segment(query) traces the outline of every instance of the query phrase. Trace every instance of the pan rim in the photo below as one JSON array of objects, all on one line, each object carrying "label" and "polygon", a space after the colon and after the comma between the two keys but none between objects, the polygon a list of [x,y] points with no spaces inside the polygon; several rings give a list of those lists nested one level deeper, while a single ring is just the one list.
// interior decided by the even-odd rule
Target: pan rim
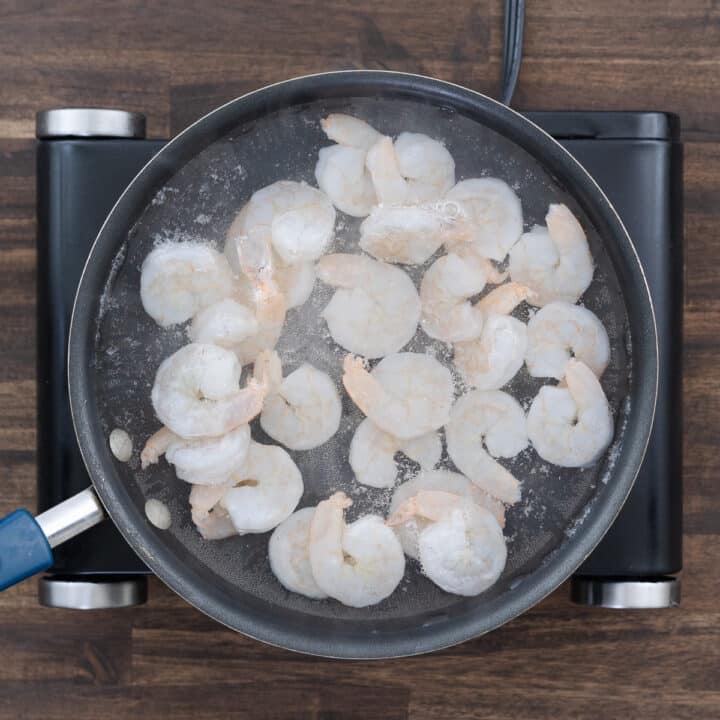
[{"label": "pan rim", "polygon": [[[379,70],[346,70],[300,76],[259,88],[225,103],[188,126],[150,159],[120,196],[99,231],[83,269],[72,312],[68,348],[68,381],[72,419],[81,453],[94,486],[110,518],[148,567],[176,593],[211,618],[249,637],[279,647],[308,654],[334,658],[367,659],[410,656],[446,648],[489,632],[532,607],[562,584],[592,552],[612,524],[630,492],[647,449],[655,411],[658,379],[657,333],[652,301],[644,272],[632,240],[608,198],[581,164],[550,135],[514,110],[481,93],[450,82],[418,74]],[[623,466],[613,471],[612,485],[603,495],[603,507],[592,513],[575,537],[560,544],[529,577],[539,576],[519,595],[494,610],[478,614],[466,613],[450,627],[439,625],[425,629],[418,639],[394,637],[383,642],[369,636],[361,639],[338,636],[322,638],[303,633],[301,628],[280,627],[269,618],[258,621],[244,614],[242,608],[229,608],[218,593],[200,592],[186,567],[184,574],[170,550],[152,528],[140,528],[119,494],[119,479],[113,482],[103,458],[104,440],[100,428],[93,425],[87,400],[88,376],[85,372],[92,349],[88,339],[93,324],[97,299],[88,289],[94,259],[110,224],[139,185],[154,170],[158,176],[162,156],[171,154],[187,137],[212,118],[255,97],[271,94],[284,87],[311,83],[344,83],[352,78],[353,84],[365,78],[371,86],[383,82],[420,90],[434,99],[444,90],[494,111],[509,130],[513,129],[509,119],[520,125],[537,145],[545,144],[561,157],[568,175],[582,181],[588,193],[597,199],[592,205],[614,229],[614,236],[624,254],[629,252],[628,270],[641,285],[634,289],[642,305],[637,314],[644,315],[649,337],[642,338],[644,376],[635,381],[645,383],[643,414],[633,407],[629,418],[644,416],[638,439]],[[633,369],[641,363],[633,336]]]}]

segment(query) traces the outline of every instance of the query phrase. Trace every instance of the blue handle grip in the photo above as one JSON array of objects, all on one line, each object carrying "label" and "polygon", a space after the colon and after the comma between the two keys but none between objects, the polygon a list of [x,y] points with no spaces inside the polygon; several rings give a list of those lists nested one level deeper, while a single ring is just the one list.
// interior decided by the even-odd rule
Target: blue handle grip
[{"label": "blue handle grip", "polygon": [[23,509],[19,509],[0,520],[0,590],[3,590],[51,566],[53,562],[53,553],[45,535],[39,525],[31,514]]}]

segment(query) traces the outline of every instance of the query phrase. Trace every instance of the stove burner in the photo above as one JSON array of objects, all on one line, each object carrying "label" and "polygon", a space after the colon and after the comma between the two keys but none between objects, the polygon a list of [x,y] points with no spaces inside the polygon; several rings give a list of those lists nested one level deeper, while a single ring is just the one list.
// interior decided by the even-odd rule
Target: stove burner
[{"label": "stove burner", "polygon": [[[572,600],[587,605],[609,607],[670,607],[679,603],[679,581],[671,576],[682,567],[681,394],[682,282],[683,261],[681,189],[682,154],[677,117],[661,113],[613,112],[531,112],[526,115],[561,142],[593,175],[621,215],[643,263],[654,302],[659,337],[660,379],[655,423],[646,457],[630,497],[612,528],[573,578]],[[73,299],[84,263],[95,236],[117,198],[141,167],[166,143],[144,139],[144,116],[115,110],[63,109],[37,113],[38,155],[38,508],[40,512],[83,490],[90,484],[73,432],[66,386],[66,344]],[[106,521],[55,549],[55,564],[40,582],[40,602],[47,606],[80,608],[121,607],[146,601],[145,576],[148,572],[111,523]]]}]

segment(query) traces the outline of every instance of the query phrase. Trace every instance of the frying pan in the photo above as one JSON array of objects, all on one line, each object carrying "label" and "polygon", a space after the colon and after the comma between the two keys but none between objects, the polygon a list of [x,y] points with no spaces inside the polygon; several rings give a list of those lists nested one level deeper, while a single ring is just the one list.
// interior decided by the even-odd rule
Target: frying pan
[{"label": "frying pan", "polygon": [[[596,546],[619,512],[640,467],[651,430],[657,387],[656,331],[649,292],[635,249],[614,209],[591,177],[558,143],[526,119],[496,101],[460,86],[425,77],[384,71],[348,71],[307,76],[272,85],[229,102],[190,126],[162,149],[138,174],[109,214],[91,250],[76,296],[70,332],[68,378],[75,432],[94,487],[36,518],[20,509],[0,522],[0,586],[6,586],[52,564],[51,547],[108,515],[143,561],[174,591],[220,623],[262,641],[298,651],[331,657],[370,658],[411,655],[446,647],[490,631],[531,607],[567,579]],[[380,604],[364,609],[348,608],[332,600],[314,601],[285,591],[271,574],[267,558],[267,535],[247,535],[212,543],[202,540],[192,526],[187,505],[188,488],[164,462],[144,472],[139,469],[138,448],[158,425],[149,402],[150,388],[159,362],[187,341],[182,327],[161,331],[143,312],[138,293],[141,261],[155,243],[166,237],[205,238],[219,245],[233,216],[255,190],[278,179],[312,180],[318,148],[327,144],[318,123],[329,111],[358,114],[389,135],[408,129],[442,139],[456,160],[458,179],[485,174],[506,179],[521,196],[526,227],[543,221],[549,202],[566,202],[586,230],[596,265],[595,278],[582,301],[603,319],[611,340],[611,361],[602,382],[615,416],[615,438],[608,452],[590,468],[562,469],[544,464],[531,448],[506,464],[523,482],[523,500],[507,514],[508,564],[498,582],[481,596],[469,598],[446,594],[426,579],[412,561],[398,590]],[[384,512],[389,498],[383,491],[353,489],[346,448],[360,414],[345,398],[342,429],[320,452],[292,453],[304,476],[306,490],[300,506],[314,504],[338,486],[354,493],[350,519],[369,511]],[[331,291],[318,285],[309,303],[289,316],[280,349],[288,370],[308,358],[339,381],[342,352],[326,337],[319,314]],[[108,433],[117,426],[129,430],[137,448],[129,465],[116,461],[108,448]],[[150,496],[166,502],[174,521],[165,532],[149,524],[142,508]],[[545,380],[530,378],[523,368],[509,389],[526,406]],[[355,220],[341,218],[336,249],[349,249],[357,237]],[[414,340],[409,350],[438,352],[426,338]],[[269,441],[253,427],[254,438]]]}]

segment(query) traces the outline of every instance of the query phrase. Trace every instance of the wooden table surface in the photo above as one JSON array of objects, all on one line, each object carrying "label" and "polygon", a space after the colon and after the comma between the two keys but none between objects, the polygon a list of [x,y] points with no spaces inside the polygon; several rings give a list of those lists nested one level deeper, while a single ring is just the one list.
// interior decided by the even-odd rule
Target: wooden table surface
[{"label": "wooden table surface", "polygon": [[[571,606],[564,587],[529,613],[484,638],[433,655],[397,661],[343,663],[305,657],[262,646],[222,628],[189,607],[157,581],[151,581],[148,605],[125,611],[82,613],[38,608],[33,580],[0,595],[0,717],[5,718],[353,718],[616,718],[720,718],[720,627],[719,586],[720,484],[717,471],[720,416],[718,263],[720,248],[720,7],[709,0],[654,2],[557,0],[528,3],[525,58],[514,105],[522,109],[656,109],[676,112],[682,117],[685,164],[685,566],[681,609],[649,612],[598,611]],[[297,0],[276,5],[262,0],[239,2],[0,1],[0,512],[35,504],[35,247],[34,112],[54,106],[116,106],[146,113],[151,137],[168,137],[214,106],[266,83],[309,72],[346,68],[385,68],[425,73],[497,95],[502,41],[501,1],[367,2]]]}]

